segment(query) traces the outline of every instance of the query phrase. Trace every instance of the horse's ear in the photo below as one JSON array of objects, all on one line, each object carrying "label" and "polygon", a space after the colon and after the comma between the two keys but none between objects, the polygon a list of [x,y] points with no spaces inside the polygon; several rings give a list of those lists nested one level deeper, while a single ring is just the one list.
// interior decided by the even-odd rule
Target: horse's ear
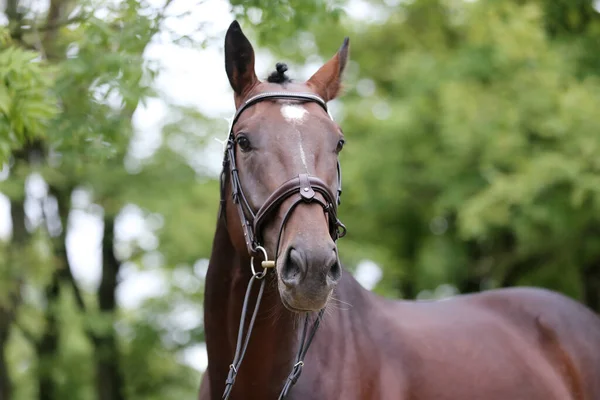
[{"label": "horse's ear", "polygon": [[252,45],[242,31],[238,21],[233,21],[227,31],[225,38],[225,68],[231,86],[237,96],[241,96],[254,86],[259,81],[255,73],[255,55]]},{"label": "horse's ear", "polygon": [[311,87],[326,101],[332,100],[338,96],[341,88],[342,75],[347,63],[349,51],[349,38],[346,37],[342,45],[336,54],[317,71],[306,83]]}]

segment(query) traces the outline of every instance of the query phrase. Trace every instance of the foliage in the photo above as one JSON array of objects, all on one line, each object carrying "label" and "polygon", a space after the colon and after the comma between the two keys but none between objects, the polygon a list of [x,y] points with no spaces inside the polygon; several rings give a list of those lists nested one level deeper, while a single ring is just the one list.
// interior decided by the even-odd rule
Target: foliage
[{"label": "foliage", "polygon": [[[156,94],[152,89],[159,70],[144,59],[145,49],[159,31],[165,9],[152,10],[144,1],[80,3],[80,9],[66,29],[40,31],[36,46],[43,45],[42,51],[29,51],[31,36],[21,34],[18,24],[11,33],[12,46],[0,52],[3,81],[11,92],[10,102],[0,102],[6,127],[1,137],[4,150],[12,150],[9,179],[0,183],[0,190],[9,197],[12,206],[13,242],[0,251],[3,297],[0,308],[10,310],[11,319],[0,321],[0,339],[10,335],[0,343],[9,363],[11,390],[5,392],[4,376],[0,377],[0,397],[18,399],[51,398],[169,398],[194,397],[201,375],[180,361],[181,352],[203,339],[198,325],[188,328],[167,327],[156,318],[188,303],[201,304],[202,285],[192,292],[179,288],[169,272],[162,276],[171,284],[162,298],[145,300],[134,314],[114,307],[121,270],[151,271],[152,257],[159,260],[159,268],[184,274],[188,283],[195,276],[191,265],[208,254],[215,209],[211,206],[215,184],[198,175],[182,154],[168,146],[170,136],[181,135],[190,146],[193,139],[184,126],[210,124],[203,116],[166,104],[173,115],[179,115],[176,125],[164,130],[164,143],[149,159],[136,159],[128,150],[135,136],[132,119],[138,108]],[[73,217],[84,214],[104,221],[102,274],[98,289],[86,287],[74,279],[65,248]],[[115,240],[115,223],[134,203],[148,226],[153,240]],[[57,12],[26,23],[60,28],[74,4],[67,1],[54,0],[49,7]],[[43,183],[43,192],[34,195],[23,190],[33,179]],[[189,335],[176,349],[165,344],[169,335]],[[203,138],[185,150],[203,149]],[[101,387],[116,387],[116,391],[100,395]],[[32,219],[31,208],[43,211],[41,215]],[[14,301],[7,293],[25,293]]]},{"label": "foliage", "polygon": [[[244,22],[248,28],[254,28],[257,32],[257,39],[259,44],[272,45],[276,43],[281,43],[294,49],[294,45],[289,46],[289,39],[297,36],[300,31],[315,25],[336,23],[343,13],[342,8],[346,1],[341,0],[308,0],[294,3],[288,0],[230,0],[234,16]],[[290,51],[288,55],[293,55],[294,51]],[[281,47],[284,52],[286,47]]]},{"label": "foliage", "polygon": [[[52,69],[40,60],[37,52],[22,49],[7,38],[2,41],[2,48],[0,48],[0,162],[7,160],[11,150],[19,149],[21,143],[25,143],[40,137],[45,137],[51,119],[56,115],[58,110],[55,103],[55,99],[51,92],[52,78]],[[0,32],[0,35],[5,36],[6,32]]]}]

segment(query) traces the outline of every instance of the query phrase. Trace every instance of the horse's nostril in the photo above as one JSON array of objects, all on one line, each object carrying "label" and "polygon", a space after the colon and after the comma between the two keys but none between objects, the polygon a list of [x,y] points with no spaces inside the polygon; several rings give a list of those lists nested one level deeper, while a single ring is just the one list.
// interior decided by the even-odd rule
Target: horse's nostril
[{"label": "horse's nostril", "polygon": [[303,264],[303,260],[299,252],[292,248],[288,253],[286,261],[283,266],[281,276],[282,282],[288,286],[296,286],[300,282],[301,278]]},{"label": "horse's nostril", "polygon": [[328,272],[328,277],[330,281],[337,282],[341,277],[342,270],[338,260],[336,256],[335,262],[331,265],[331,266]]}]

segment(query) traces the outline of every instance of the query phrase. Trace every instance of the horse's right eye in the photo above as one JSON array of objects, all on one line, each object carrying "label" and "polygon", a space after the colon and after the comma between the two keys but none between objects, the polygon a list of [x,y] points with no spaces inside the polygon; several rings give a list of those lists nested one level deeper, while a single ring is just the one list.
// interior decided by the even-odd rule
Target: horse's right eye
[{"label": "horse's right eye", "polygon": [[251,148],[250,142],[248,138],[244,136],[241,135],[236,138],[236,142],[242,151],[245,152],[249,151]]}]

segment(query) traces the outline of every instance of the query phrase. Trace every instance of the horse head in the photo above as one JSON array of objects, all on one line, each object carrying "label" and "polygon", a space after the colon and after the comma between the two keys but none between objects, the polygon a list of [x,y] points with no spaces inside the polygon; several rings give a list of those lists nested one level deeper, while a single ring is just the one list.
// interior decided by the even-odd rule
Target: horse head
[{"label": "horse head", "polygon": [[233,91],[237,112],[232,123],[225,160],[229,174],[223,173],[229,184],[223,187],[222,199],[229,233],[237,252],[251,256],[260,255],[274,258],[278,291],[285,307],[294,312],[317,311],[325,306],[342,274],[336,243],[342,225],[336,217],[341,181],[338,156],[344,145],[344,136],[341,129],[333,120],[327,110],[327,102],[337,97],[340,92],[342,75],[348,60],[349,41],[347,37],[338,52],[315,72],[306,82],[297,82],[288,78],[285,64],[277,64],[277,69],[265,80],[260,80],[255,73],[255,55],[252,45],[235,20],[228,29],[225,40],[225,69]]}]

